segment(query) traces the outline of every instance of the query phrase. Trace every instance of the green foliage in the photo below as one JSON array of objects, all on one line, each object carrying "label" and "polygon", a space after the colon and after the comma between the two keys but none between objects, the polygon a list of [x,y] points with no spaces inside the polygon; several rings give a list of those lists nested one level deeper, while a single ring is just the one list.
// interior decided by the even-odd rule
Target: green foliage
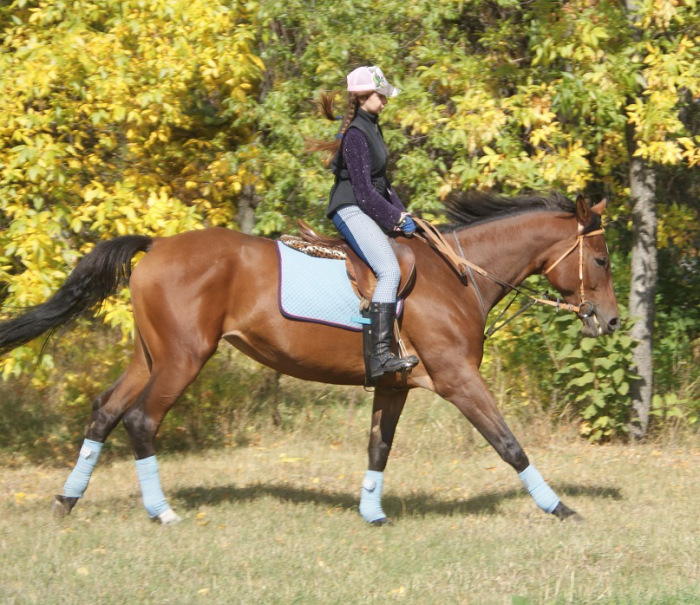
[{"label": "green foliage", "polygon": [[[16,461],[30,460],[37,461],[51,460],[61,464],[68,464],[73,456],[73,449],[84,433],[86,417],[91,401],[117,379],[128,362],[129,351],[119,342],[119,334],[96,322],[91,326],[78,326],[69,334],[60,332],[52,343],[47,343],[47,355],[41,358],[44,365],[41,371],[13,376],[0,383],[0,450]],[[121,431],[116,431],[113,440],[116,451],[127,451],[127,440]],[[52,380],[44,379],[45,372]]]},{"label": "green foliage", "polygon": [[562,385],[562,394],[582,420],[579,431],[592,442],[606,441],[626,433],[629,420],[629,398],[631,382],[638,377],[632,372],[634,341],[623,331],[618,331],[613,335],[603,339],[582,338],[577,344],[574,324],[563,332],[572,339],[557,355],[561,365],[556,374],[556,381]]},{"label": "green foliage", "polygon": [[[652,407],[650,414],[655,420],[656,427],[659,429],[665,429],[671,426],[676,426],[685,422],[692,426],[696,426],[700,418],[700,407],[697,396],[693,398],[688,398],[680,396],[675,393],[667,393],[663,395],[656,393],[652,399]],[[694,390],[697,394],[697,383]]]},{"label": "green foliage", "polygon": [[655,380],[651,414],[654,428],[659,431],[671,427],[688,426],[698,426],[700,419],[700,324],[696,311],[683,309],[682,304],[668,310],[662,309],[657,313],[656,322],[654,354]]}]

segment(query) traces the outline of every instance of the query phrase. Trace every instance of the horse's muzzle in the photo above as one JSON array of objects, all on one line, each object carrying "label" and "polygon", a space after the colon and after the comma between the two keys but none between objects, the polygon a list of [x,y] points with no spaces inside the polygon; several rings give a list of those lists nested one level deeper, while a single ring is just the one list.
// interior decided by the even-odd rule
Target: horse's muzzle
[{"label": "horse's muzzle", "polygon": [[608,318],[593,304],[587,301],[580,308],[578,314],[583,324],[582,331],[583,335],[589,337],[596,337],[603,335],[611,334],[620,327],[619,317],[615,316]]}]

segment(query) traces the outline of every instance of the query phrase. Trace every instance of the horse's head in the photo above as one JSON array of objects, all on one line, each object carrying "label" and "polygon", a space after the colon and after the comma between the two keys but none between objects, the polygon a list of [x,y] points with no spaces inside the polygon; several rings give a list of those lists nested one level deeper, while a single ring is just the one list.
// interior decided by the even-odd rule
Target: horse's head
[{"label": "horse's head", "polygon": [[606,205],[605,200],[590,208],[580,195],[576,202],[576,217],[578,224],[578,233],[576,241],[562,251],[561,245],[552,249],[552,258],[547,259],[545,273],[550,282],[563,296],[566,302],[578,308],[577,313],[583,324],[582,331],[583,335],[593,337],[614,332],[620,325],[618,306],[613,287],[610,259],[601,225],[601,217]]}]

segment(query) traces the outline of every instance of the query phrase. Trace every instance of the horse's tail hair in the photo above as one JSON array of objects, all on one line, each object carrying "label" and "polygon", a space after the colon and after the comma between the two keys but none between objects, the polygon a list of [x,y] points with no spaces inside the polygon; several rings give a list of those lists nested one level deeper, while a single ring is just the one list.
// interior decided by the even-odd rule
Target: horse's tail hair
[{"label": "horse's tail hair", "polygon": [[153,238],[141,235],[130,235],[99,242],[90,253],[83,257],[57,292],[45,302],[30,308],[20,315],[7,321],[0,323],[0,355],[32,340],[45,332],[54,330],[101,304],[104,300],[115,293],[121,285],[127,283],[131,273],[131,260],[138,251],[148,252],[153,242]]}]

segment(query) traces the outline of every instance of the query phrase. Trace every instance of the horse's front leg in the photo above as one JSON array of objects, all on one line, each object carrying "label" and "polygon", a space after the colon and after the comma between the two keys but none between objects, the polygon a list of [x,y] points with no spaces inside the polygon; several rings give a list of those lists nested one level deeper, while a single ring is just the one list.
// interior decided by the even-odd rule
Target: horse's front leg
[{"label": "horse's front leg", "polygon": [[530,461],[524,451],[510,430],[497,407],[495,400],[483,379],[477,370],[470,370],[466,375],[462,374],[461,380],[452,382],[453,387],[444,387],[437,392],[455,405],[494,448],[503,460],[514,468],[528,491],[539,507],[561,519],[573,516],[580,518],[575,512],[564,505]]},{"label": "horse's front leg", "polygon": [[368,449],[369,460],[368,469],[363,480],[360,504],[359,508],[361,516],[369,523],[379,526],[390,523],[382,508],[381,503],[383,484],[383,473],[386,466],[393,441],[396,427],[405,403],[408,394],[408,390],[399,390],[382,387],[377,387],[374,394],[372,419]]}]

